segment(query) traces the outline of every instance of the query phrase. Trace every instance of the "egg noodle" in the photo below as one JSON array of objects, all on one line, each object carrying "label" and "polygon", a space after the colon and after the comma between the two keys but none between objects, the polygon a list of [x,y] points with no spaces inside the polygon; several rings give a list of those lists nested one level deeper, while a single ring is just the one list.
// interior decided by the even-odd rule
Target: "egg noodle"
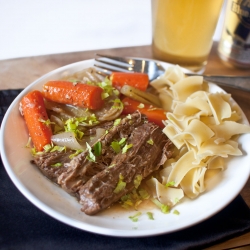
[{"label": "egg noodle", "polygon": [[175,145],[178,151],[175,157],[168,160],[164,165],[163,169],[160,173],[160,178],[151,178],[147,183],[154,191],[154,195],[161,203],[172,206],[185,196],[193,199],[206,190],[205,182],[209,175],[209,171],[219,172],[226,168],[224,160],[230,156],[240,156],[242,153],[238,146],[236,139],[237,135],[250,132],[250,126],[241,123],[241,112],[239,108],[231,99],[231,95],[223,92],[210,93],[208,84],[204,82],[202,76],[186,76],[178,65],[168,68],[164,74],[150,84],[158,91],[163,108],[172,111],[167,113],[167,117],[163,131]]}]

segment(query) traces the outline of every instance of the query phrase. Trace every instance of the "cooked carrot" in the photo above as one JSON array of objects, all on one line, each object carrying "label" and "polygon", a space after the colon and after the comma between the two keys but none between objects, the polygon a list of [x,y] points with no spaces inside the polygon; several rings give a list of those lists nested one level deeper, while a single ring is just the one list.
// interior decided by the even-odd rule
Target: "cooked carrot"
[{"label": "cooked carrot", "polygon": [[125,97],[122,101],[124,105],[123,114],[131,114],[137,110],[143,114],[147,116],[148,120],[155,123],[156,124],[160,127],[164,128],[165,127],[162,121],[167,119],[166,116],[166,111],[160,108],[154,107],[153,105],[145,104],[139,102],[128,97]]},{"label": "cooked carrot", "polygon": [[43,85],[43,95],[45,98],[55,102],[74,105],[75,106],[92,109],[98,109],[102,107],[104,103],[101,96],[103,91],[103,89],[97,86],[89,85],[87,84],[75,83],[67,81],[50,81]]},{"label": "cooked carrot", "polygon": [[23,98],[21,101],[21,107],[24,117],[25,121],[27,125],[30,136],[34,145],[37,151],[43,151],[43,147],[48,144],[52,142],[51,141],[52,132],[49,124],[45,123],[45,121],[48,121],[48,116],[46,111],[43,97],[40,91],[35,90],[29,93],[25,96]]},{"label": "cooked carrot", "polygon": [[120,90],[124,85],[128,85],[139,89],[143,91],[144,91],[147,89],[149,81],[149,78],[147,74],[143,73],[131,73],[117,72],[113,72],[110,77],[112,84],[116,89]]}]

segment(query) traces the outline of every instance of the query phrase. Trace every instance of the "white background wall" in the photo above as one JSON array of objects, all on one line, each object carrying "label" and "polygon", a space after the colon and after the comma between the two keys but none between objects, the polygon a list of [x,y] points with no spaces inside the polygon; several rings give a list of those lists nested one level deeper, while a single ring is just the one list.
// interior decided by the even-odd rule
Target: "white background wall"
[{"label": "white background wall", "polygon": [[[151,43],[151,0],[0,0],[0,60],[5,59],[30,56],[59,53],[121,47],[143,45],[147,45]],[[214,37],[215,41],[219,39],[222,26],[222,16]]]}]

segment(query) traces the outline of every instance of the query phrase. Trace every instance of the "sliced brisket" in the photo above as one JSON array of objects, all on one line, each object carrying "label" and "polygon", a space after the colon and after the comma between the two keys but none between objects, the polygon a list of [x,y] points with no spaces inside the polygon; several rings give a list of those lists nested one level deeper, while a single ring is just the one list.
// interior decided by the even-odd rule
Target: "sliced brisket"
[{"label": "sliced brisket", "polygon": [[[57,151],[35,156],[33,162],[37,165],[44,175],[62,187],[67,192],[77,197],[82,205],[82,211],[89,215],[93,215],[106,208],[118,200],[127,193],[133,190],[141,179],[145,178],[160,167],[164,163],[166,159],[171,157],[173,151],[171,142],[158,126],[152,123],[148,123],[147,119],[140,112],[136,112],[126,117],[122,118],[118,124],[113,123],[107,124],[108,132],[97,141],[101,143],[101,154],[95,158],[95,162],[88,160],[89,151],[88,150],[76,156],[72,160],[68,157],[75,151],[70,150],[59,152]],[[115,141],[118,142],[125,137],[127,145],[131,144],[133,146],[124,152],[115,153],[110,144]],[[121,181],[126,186],[120,190],[116,188]],[[57,168],[57,163],[61,163],[63,165]],[[93,131],[89,131],[89,135],[95,132],[93,127]]]},{"label": "sliced brisket", "polygon": [[[68,157],[74,152],[71,150],[67,151],[63,151],[61,152],[57,151],[44,153],[40,155],[36,155],[33,160],[32,163],[36,164],[42,173],[48,178],[53,181],[57,183],[57,180],[60,175],[67,170],[67,164],[72,160]],[[57,166],[58,163],[62,164],[60,165],[62,166]]]},{"label": "sliced brisket", "polygon": [[[93,215],[106,208],[118,200],[124,195],[133,189],[140,178],[143,179],[156,170],[165,162],[165,160],[171,156],[171,152],[169,147],[172,143],[170,141],[157,125],[150,123],[144,123],[135,128],[132,129],[132,134],[128,139],[127,144],[132,144],[132,148],[128,149],[128,151],[124,153],[120,152],[114,156],[109,168],[106,168],[92,177],[85,185],[81,186],[79,191],[80,199],[80,204],[82,204],[82,211],[89,215]],[[117,192],[117,187],[119,180],[125,182],[126,184],[125,188]],[[153,142],[153,146],[149,141],[149,140]]]},{"label": "sliced brisket", "polygon": [[[37,165],[37,166],[41,171],[44,175],[52,181],[58,184],[58,177],[68,169],[70,161],[73,159],[69,158],[69,156],[75,152],[72,150],[66,150],[68,151],[63,151],[61,152],[57,151],[51,152],[47,152],[40,155],[35,155],[33,160],[32,161],[33,164]],[[95,135],[96,133],[96,129],[101,128],[108,130],[113,126],[113,122],[109,121],[104,123],[100,124],[88,129],[89,130],[84,131],[84,135],[89,135],[87,136]],[[55,165],[61,162],[61,166],[57,166]]]},{"label": "sliced brisket", "polygon": [[58,179],[58,183],[64,190],[73,195],[78,196],[78,192],[82,185],[83,185],[91,178],[98,173],[109,167],[115,155],[115,153],[111,146],[111,142],[116,140],[118,141],[124,138],[128,138],[135,129],[135,128],[144,123],[146,118],[139,113],[140,112],[136,112],[128,117],[124,117],[119,124],[113,126],[106,135],[103,136],[100,140],[102,147],[102,152],[100,156],[96,157],[96,161],[94,162],[88,160],[87,157],[89,153],[88,151],[83,152],[74,158],[70,163],[68,169],[61,174]]}]

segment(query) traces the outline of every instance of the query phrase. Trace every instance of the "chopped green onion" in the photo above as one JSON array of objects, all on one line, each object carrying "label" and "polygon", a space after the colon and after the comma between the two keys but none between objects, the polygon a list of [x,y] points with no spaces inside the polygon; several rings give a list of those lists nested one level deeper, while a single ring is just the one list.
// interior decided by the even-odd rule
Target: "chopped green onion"
[{"label": "chopped green onion", "polygon": [[91,114],[87,116],[74,118],[76,120],[79,122],[79,125],[94,125],[99,123],[95,114]]},{"label": "chopped green onion", "polygon": [[175,185],[175,181],[171,181],[165,184],[166,187],[173,186]]},{"label": "chopped green onion", "polygon": [[72,159],[76,156],[82,152],[84,151],[82,150],[76,150],[76,152],[70,155],[69,158]]},{"label": "chopped green onion", "polygon": [[128,150],[129,149],[133,147],[133,144],[126,144],[122,149],[122,154],[126,153]]},{"label": "chopped green onion", "polygon": [[138,210],[138,206],[142,203],[142,200],[139,200],[135,202],[134,208],[137,210]]},{"label": "chopped green onion", "polygon": [[104,95],[108,95],[109,96],[113,95],[113,94],[117,96],[119,95],[119,91],[117,91],[112,85],[112,83],[106,76],[105,80],[97,84],[97,85],[103,89],[103,91]]},{"label": "chopped green onion", "polygon": [[102,151],[102,145],[100,141],[98,141],[93,147],[94,151],[94,155],[96,156],[100,156]]},{"label": "chopped green onion", "polygon": [[94,162],[96,161],[96,158],[92,151],[92,149],[90,145],[86,142],[87,149],[89,153],[87,157],[88,160]]},{"label": "chopped green onion", "polygon": [[102,100],[108,98],[109,96],[109,94],[104,92],[101,94],[101,96]]},{"label": "chopped green onion", "polygon": [[32,155],[36,155],[36,150],[37,149],[33,148],[31,150]]},{"label": "chopped green onion", "polygon": [[180,214],[178,210],[175,209],[173,212],[173,214],[178,215]]},{"label": "chopped green onion", "polygon": [[126,182],[123,181],[124,177],[120,174],[119,176],[119,180],[115,189],[113,192],[117,194],[118,193],[122,191],[126,186]]},{"label": "chopped green onion", "polygon": [[137,175],[134,180],[134,184],[136,189],[138,188],[141,183],[142,179],[142,175]]},{"label": "chopped green onion", "polygon": [[144,189],[140,189],[139,192],[140,197],[145,200],[145,199],[149,199],[150,197],[149,193]]},{"label": "chopped green onion", "polygon": [[123,201],[123,202],[127,200],[128,200],[130,195],[128,194],[125,195],[121,197],[121,201]]},{"label": "chopped green onion", "polygon": [[126,141],[126,138],[122,138],[119,142],[119,145],[123,146]]},{"label": "chopped green onion", "polygon": [[65,147],[59,146],[55,145],[57,146],[53,146],[53,148],[49,151],[52,152],[57,151],[61,152],[65,150],[66,152],[66,147],[64,146]]},{"label": "chopped green onion", "polygon": [[179,202],[180,201],[179,198],[176,197],[175,200],[175,204]]},{"label": "chopped green onion", "polygon": [[121,95],[120,94],[120,93],[117,89],[113,88],[113,93],[117,96]]},{"label": "chopped green onion", "polygon": [[51,124],[55,124],[55,123],[50,121],[50,119],[45,120],[41,119],[39,121],[43,123],[47,126],[49,126]]},{"label": "chopped green onion", "polygon": [[132,192],[123,196],[122,196],[120,200],[122,204],[121,206],[126,209],[132,208],[137,209],[137,208],[142,201],[149,198],[150,196],[147,192],[146,190],[142,189],[133,189]]},{"label": "chopped green onion", "polygon": [[150,220],[154,220],[153,213],[151,212],[147,212],[148,217]]},{"label": "chopped green onion", "polygon": [[141,212],[137,212],[135,215],[131,216],[129,216],[129,220],[130,218],[133,222],[137,222],[138,221],[138,217],[142,214]]},{"label": "chopped green onion", "polygon": [[48,144],[43,147],[46,153],[47,152],[48,152],[52,149],[52,145],[50,144]]},{"label": "chopped green onion", "polygon": [[68,131],[74,131],[77,127],[79,124],[80,123],[76,120],[72,118],[71,118],[65,121],[65,123],[66,127],[65,125],[65,130]]},{"label": "chopped green onion", "polygon": [[99,123],[99,122],[96,117],[95,114],[90,114],[90,115],[82,117],[79,117],[71,118],[65,121],[65,125],[64,128],[66,132],[73,132],[75,135],[77,139],[82,139],[82,138],[84,134],[80,129],[79,131],[78,127],[79,125],[84,126],[95,125]]},{"label": "chopped green onion", "polygon": [[35,148],[32,148],[31,151],[32,155],[42,155],[44,153],[42,152],[37,152]]},{"label": "chopped green onion", "polygon": [[134,205],[133,201],[128,199],[129,200],[124,201],[122,207],[128,209],[134,206]]},{"label": "chopped green onion", "polygon": [[78,130],[77,128],[79,124],[79,120],[78,120],[75,118],[71,118],[65,121],[65,127],[64,127],[66,132],[73,132],[75,134],[76,138],[81,139],[84,133]]},{"label": "chopped green onion", "polygon": [[162,212],[166,214],[167,213],[169,213],[169,207],[168,206],[163,204],[156,199],[151,199],[151,200],[156,206],[160,208]]},{"label": "chopped green onion", "polygon": [[109,102],[114,102],[114,105],[110,108],[117,109],[123,109],[124,106],[121,100],[119,99],[114,99],[116,100],[112,100]]},{"label": "chopped green onion", "polygon": [[121,118],[119,118],[114,121],[114,126],[116,126],[120,124],[121,120]]},{"label": "chopped green onion", "polygon": [[54,167],[60,167],[64,164],[60,163],[57,163],[50,166]]},{"label": "chopped green onion", "polygon": [[84,134],[82,131],[78,130],[76,130],[75,133],[76,133],[76,137],[79,139],[83,139],[82,138]]},{"label": "chopped green onion", "polygon": [[126,141],[126,138],[122,138],[119,142],[115,141],[111,142],[111,145],[112,149],[116,152],[114,153],[119,153],[121,150],[121,146],[123,146]]},{"label": "chopped green onion", "polygon": [[111,144],[112,149],[116,152],[114,153],[118,153],[122,150],[121,149],[119,142],[115,141],[114,140]]},{"label": "chopped green onion", "polygon": [[147,142],[148,144],[153,145],[154,143],[152,139],[149,139]]}]

